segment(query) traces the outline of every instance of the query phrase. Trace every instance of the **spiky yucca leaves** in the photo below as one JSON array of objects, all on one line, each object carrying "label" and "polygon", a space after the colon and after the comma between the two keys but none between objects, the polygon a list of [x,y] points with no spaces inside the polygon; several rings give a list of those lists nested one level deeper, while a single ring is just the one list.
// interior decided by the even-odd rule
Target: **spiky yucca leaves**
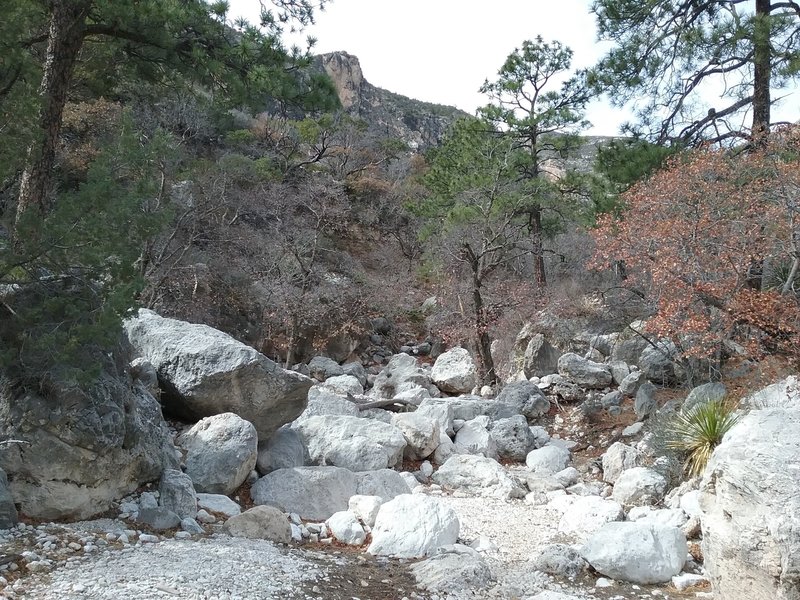
[{"label": "spiky yucca leaves", "polygon": [[667,447],[681,452],[686,455],[685,469],[690,476],[697,476],[702,474],[714,450],[721,443],[723,436],[738,422],[739,417],[733,414],[733,408],[723,400],[716,400],[703,403],[686,412],[678,412],[667,427]]}]

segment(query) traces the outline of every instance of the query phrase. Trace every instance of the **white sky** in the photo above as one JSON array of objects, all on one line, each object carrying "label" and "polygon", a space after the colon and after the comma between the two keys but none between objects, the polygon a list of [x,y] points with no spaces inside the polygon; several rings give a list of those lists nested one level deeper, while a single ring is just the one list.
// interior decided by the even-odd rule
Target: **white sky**
[{"label": "white sky", "polygon": [[[300,36],[284,36],[285,41],[302,45],[308,34],[319,39],[313,52],[320,53],[342,50],[358,57],[365,77],[373,85],[420,100],[455,106],[470,113],[488,101],[478,90],[486,78],[492,79],[509,54],[525,40],[541,35],[546,41],[557,40],[574,50],[573,68],[587,67],[593,64],[603,51],[596,43],[595,21],[589,10],[590,0],[494,0],[490,3],[480,0],[333,0],[324,11],[316,13],[316,25],[310,27]],[[587,133],[595,135],[615,135],[627,115],[598,101],[590,106],[586,116],[594,125]],[[259,5],[258,0],[231,0],[230,17],[243,16],[258,23]]]}]

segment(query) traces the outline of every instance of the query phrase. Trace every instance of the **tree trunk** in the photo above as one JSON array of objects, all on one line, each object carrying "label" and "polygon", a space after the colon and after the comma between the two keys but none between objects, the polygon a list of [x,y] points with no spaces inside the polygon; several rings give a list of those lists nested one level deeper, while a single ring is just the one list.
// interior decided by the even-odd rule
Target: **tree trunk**
[{"label": "tree trunk", "polygon": [[757,146],[763,143],[769,130],[770,120],[770,91],[771,69],[770,24],[771,0],[755,0],[755,16],[753,38],[754,59],[753,102],[752,139]]},{"label": "tree trunk", "polygon": [[531,210],[529,224],[532,240],[532,255],[535,281],[540,290],[546,289],[546,276],[544,260],[543,246],[542,213],[541,208],[537,207]]},{"label": "tree trunk", "polygon": [[91,0],[53,0],[50,4],[50,18],[47,50],[39,93],[40,105],[37,119],[40,136],[28,148],[25,165],[21,180],[15,223],[15,235],[23,219],[32,217],[38,220],[44,217],[48,211],[47,198],[50,189],[51,177],[62,121],[63,110],[66,102],[68,87],[74,65],[81,48]]},{"label": "tree trunk", "polygon": [[472,264],[473,272],[473,291],[472,289],[475,323],[475,329],[479,356],[485,372],[483,379],[484,385],[496,385],[498,380],[491,352],[491,339],[488,333],[488,326],[481,291],[480,267],[476,261]]}]

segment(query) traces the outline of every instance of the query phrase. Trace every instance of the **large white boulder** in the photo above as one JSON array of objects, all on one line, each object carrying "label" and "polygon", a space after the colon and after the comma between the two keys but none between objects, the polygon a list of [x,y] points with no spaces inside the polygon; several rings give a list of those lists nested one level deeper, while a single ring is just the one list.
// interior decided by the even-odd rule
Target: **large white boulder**
[{"label": "large white boulder", "polygon": [[336,512],[347,509],[349,498],[357,493],[358,478],[353,472],[339,467],[324,466],[320,467],[300,467],[273,471],[258,480],[251,488],[251,495],[255,505],[273,505],[288,513],[296,513],[305,519],[318,521],[327,519]]},{"label": "large white boulder", "polygon": [[567,467],[570,459],[570,453],[566,448],[556,445],[548,445],[541,448],[532,450],[526,457],[526,464],[531,471],[538,476],[546,476],[555,474]]},{"label": "large white boulder", "polygon": [[558,371],[561,376],[566,378],[580,386],[586,388],[603,388],[608,386],[612,383],[613,377],[609,366],[601,363],[597,363],[582,357],[574,353],[566,353],[559,358],[558,363]]},{"label": "large white boulder", "polygon": [[624,509],[619,503],[596,496],[580,496],[568,504],[563,506],[563,513],[558,525],[558,531],[563,534],[576,536],[580,539],[585,539],[607,523],[624,520]]},{"label": "large white boulder", "polygon": [[408,390],[407,384],[414,384],[426,389],[431,383],[431,375],[430,370],[420,365],[415,357],[402,353],[393,356],[388,363],[377,376],[373,385],[372,394],[379,398],[393,398],[404,390]]},{"label": "large white boulder", "polygon": [[343,467],[353,471],[370,471],[395,466],[402,460],[406,442],[404,435],[397,427],[377,420],[346,416],[314,416],[298,420],[293,426],[301,436],[313,463]]},{"label": "large white boulder", "polygon": [[438,356],[431,372],[431,377],[435,385],[444,392],[459,394],[467,393],[473,389],[477,382],[477,371],[474,361],[467,350],[457,346]]},{"label": "large white boulder", "polygon": [[495,460],[481,456],[462,454],[450,457],[432,476],[434,482],[446,488],[464,490],[476,495],[496,497],[504,499],[523,498],[525,494],[522,484],[513,477]]},{"label": "large white boulder", "polygon": [[457,453],[463,453],[480,455],[495,459],[498,456],[496,443],[492,435],[487,428],[489,421],[488,417],[482,416],[471,420],[464,424],[457,432],[454,440]]},{"label": "large white boulder", "polygon": [[358,546],[362,545],[366,539],[366,533],[353,512],[348,510],[336,512],[325,521],[329,530],[335,539],[347,545]]},{"label": "large white boulder", "polygon": [[432,419],[438,422],[440,429],[443,429],[447,435],[454,435],[453,425],[454,415],[453,407],[449,399],[443,398],[425,398],[416,409],[415,413]]},{"label": "large white boulder", "polygon": [[253,423],[259,435],[266,438],[282,425],[298,417],[305,408],[307,392],[314,381],[298,373],[285,370],[254,349],[211,327],[161,317],[153,311],[141,309],[137,316],[126,320],[124,326],[129,339],[135,350],[155,367],[163,391],[162,398],[166,410],[189,420],[195,420],[212,415],[231,412]]},{"label": "large white boulder", "polygon": [[[768,408],[753,411],[742,418],[726,435],[715,451],[706,469],[700,488],[700,506],[702,510],[703,551],[707,573],[714,589],[715,598],[727,600],[766,598],[777,600],[797,600],[800,596],[800,493],[797,488],[800,477],[800,410],[789,408]],[[773,400],[770,404],[792,403],[791,397],[774,397],[774,388],[763,393],[761,398]]]},{"label": "large white boulder", "polygon": [[256,465],[258,440],[255,426],[233,413],[224,413],[202,419],[178,438],[177,443],[186,453],[186,473],[191,479],[197,491],[206,493],[231,494],[242,484]]},{"label": "large white boulder", "polygon": [[613,579],[640,584],[652,584],[670,582],[672,577],[680,573],[686,560],[688,549],[684,535],[679,529],[651,523],[633,522],[612,522],[605,525],[596,532],[581,549],[582,556],[595,570]]},{"label": "large white boulder", "polygon": [[623,472],[616,480],[611,498],[627,508],[634,506],[654,505],[663,499],[667,489],[668,482],[662,475],[652,469],[644,467],[634,467]]},{"label": "large white boulder", "polygon": [[440,426],[438,421],[417,412],[408,413],[398,413],[392,416],[392,424],[401,431],[406,441],[405,456],[411,460],[421,460],[430,456],[440,444]]},{"label": "large white boulder", "polygon": [[320,384],[312,386],[308,392],[308,401],[305,409],[299,418],[303,419],[314,416],[333,415],[340,415],[357,417],[361,416],[358,406],[344,395],[337,392]]},{"label": "large white boulder", "polygon": [[419,494],[400,495],[381,506],[372,531],[372,541],[367,551],[374,555],[391,556],[401,558],[419,558],[432,555],[440,547],[453,544],[457,541],[460,527],[458,517],[454,510],[432,497]]},{"label": "large white boulder", "polygon": [[606,451],[602,456],[603,481],[613,484],[625,470],[644,465],[644,455],[637,449],[619,442],[615,442]]}]

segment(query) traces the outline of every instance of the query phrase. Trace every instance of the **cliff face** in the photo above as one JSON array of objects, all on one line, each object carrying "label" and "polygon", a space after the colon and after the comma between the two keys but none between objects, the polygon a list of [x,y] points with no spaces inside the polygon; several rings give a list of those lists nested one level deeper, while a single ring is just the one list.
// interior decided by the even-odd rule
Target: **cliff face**
[{"label": "cliff face", "polygon": [[353,116],[363,119],[371,130],[380,135],[400,138],[412,149],[423,150],[439,143],[450,125],[457,119],[468,114],[456,108],[418,101],[377,87],[369,83],[364,77],[358,58],[345,52],[333,52],[317,57],[318,64],[332,80],[338,92],[343,108]]}]

